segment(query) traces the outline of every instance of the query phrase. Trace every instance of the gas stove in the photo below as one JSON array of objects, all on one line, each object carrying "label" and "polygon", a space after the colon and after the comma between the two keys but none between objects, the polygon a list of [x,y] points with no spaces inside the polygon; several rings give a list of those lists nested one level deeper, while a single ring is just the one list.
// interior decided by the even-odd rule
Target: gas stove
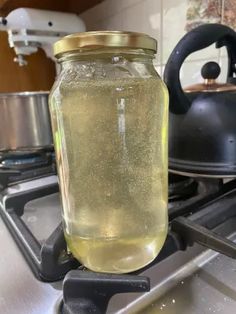
[{"label": "gas stove", "polygon": [[7,152],[9,151],[0,152],[0,191],[12,184],[35,178],[46,176],[52,173],[56,173],[55,159],[55,155],[53,149],[46,149],[48,150],[30,151],[15,151]]},{"label": "gas stove", "polygon": [[226,183],[221,179],[192,178],[169,174],[169,214],[170,228],[164,247],[156,259],[148,266],[132,274],[122,275],[98,274],[87,270],[68,253],[61,226],[61,206],[57,178],[54,172],[50,172],[28,178],[19,176],[2,187],[0,194],[0,244],[2,251],[0,258],[0,312],[8,314],[77,313],[146,313],[197,313],[220,312],[226,314],[234,313],[236,304],[236,243],[236,179]]}]

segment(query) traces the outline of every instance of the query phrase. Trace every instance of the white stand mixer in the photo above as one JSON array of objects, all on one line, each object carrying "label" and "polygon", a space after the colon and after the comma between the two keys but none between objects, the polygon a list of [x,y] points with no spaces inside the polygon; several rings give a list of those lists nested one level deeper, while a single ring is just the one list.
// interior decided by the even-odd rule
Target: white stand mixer
[{"label": "white stand mixer", "polygon": [[24,59],[24,55],[28,55],[37,52],[38,48],[42,48],[45,52],[47,56],[55,61],[53,55],[53,44],[62,37],[73,33],[85,31],[85,24],[76,14],[43,10],[24,8],[18,8],[9,13],[7,17],[0,17],[0,31],[8,31],[8,41],[10,47],[14,48],[16,56],[13,60],[21,66],[26,65],[28,62]]}]

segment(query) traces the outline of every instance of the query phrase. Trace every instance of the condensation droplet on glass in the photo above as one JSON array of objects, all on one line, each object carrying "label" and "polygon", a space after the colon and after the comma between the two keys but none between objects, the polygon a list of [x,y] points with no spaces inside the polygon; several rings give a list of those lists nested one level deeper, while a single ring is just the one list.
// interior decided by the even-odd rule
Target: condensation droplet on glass
[{"label": "condensation droplet on glass", "polygon": [[162,306],[163,307],[165,307],[167,305],[163,303]]},{"label": "condensation droplet on glass", "polygon": [[181,281],[182,286],[184,283],[184,281]]},{"label": "condensation droplet on glass", "polygon": [[175,304],[176,300],[175,302],[175,299],[172,299],[172,303]]}]

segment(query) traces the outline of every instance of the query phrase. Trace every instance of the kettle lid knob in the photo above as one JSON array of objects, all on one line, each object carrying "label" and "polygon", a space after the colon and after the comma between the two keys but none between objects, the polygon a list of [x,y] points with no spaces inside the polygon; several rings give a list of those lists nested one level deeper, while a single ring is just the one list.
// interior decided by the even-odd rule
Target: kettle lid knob
[{"label": "kettle lid knob", "polygon": [[220,74],[221,70],[219,65],[218,64],[218,63],[212,61],[210,62],[206,62],[208,63],[204,64],[201,70],[201,74],[204,79],[211,79],[215,80]]}]

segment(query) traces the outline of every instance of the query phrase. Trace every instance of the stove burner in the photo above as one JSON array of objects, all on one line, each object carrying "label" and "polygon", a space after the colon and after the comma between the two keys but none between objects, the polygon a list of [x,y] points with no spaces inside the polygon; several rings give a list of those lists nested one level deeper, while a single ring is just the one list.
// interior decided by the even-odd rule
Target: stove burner
[{"label": "stove burner", "polygon": [[183,200],[190,197],[195,195],[197,191],[198,185],[197,180],[196,182],[193,178],[169,173],[169,184],[168,188],[169,196],[169,201],[182,200]]},{"label": "stove burner", "polygon": [[42,151],[40,152],[33,152],[29,153],[19,152],[3,153],[0,157],[0,167],[1,169],[5,168],[10,169],[26,169],[34,167],[34,168],[39,166],[48,164],[52,162],[53,157],[52,152]]},{"label": "stove burner", "polygon": [[40,156],[36,156],[34,157],[30,157],[19,159],[6,159],[2,161],[1,166],[5,168],[15,168],[19,169],[20,168],[24,168],[28,166],[31,166],[37,164],[38,166],[39,162],[41,165],[42,163],[45,164],[45,160]]},{"label": "stove burner", "polygon": [[1,189],[3,189],[10,184],[29,179],[55,173],[56,169],[54,152],[52,151],[24,152],[26,151],[16,151],[12,152],[2,152],[0,155],[0,185]]}]

